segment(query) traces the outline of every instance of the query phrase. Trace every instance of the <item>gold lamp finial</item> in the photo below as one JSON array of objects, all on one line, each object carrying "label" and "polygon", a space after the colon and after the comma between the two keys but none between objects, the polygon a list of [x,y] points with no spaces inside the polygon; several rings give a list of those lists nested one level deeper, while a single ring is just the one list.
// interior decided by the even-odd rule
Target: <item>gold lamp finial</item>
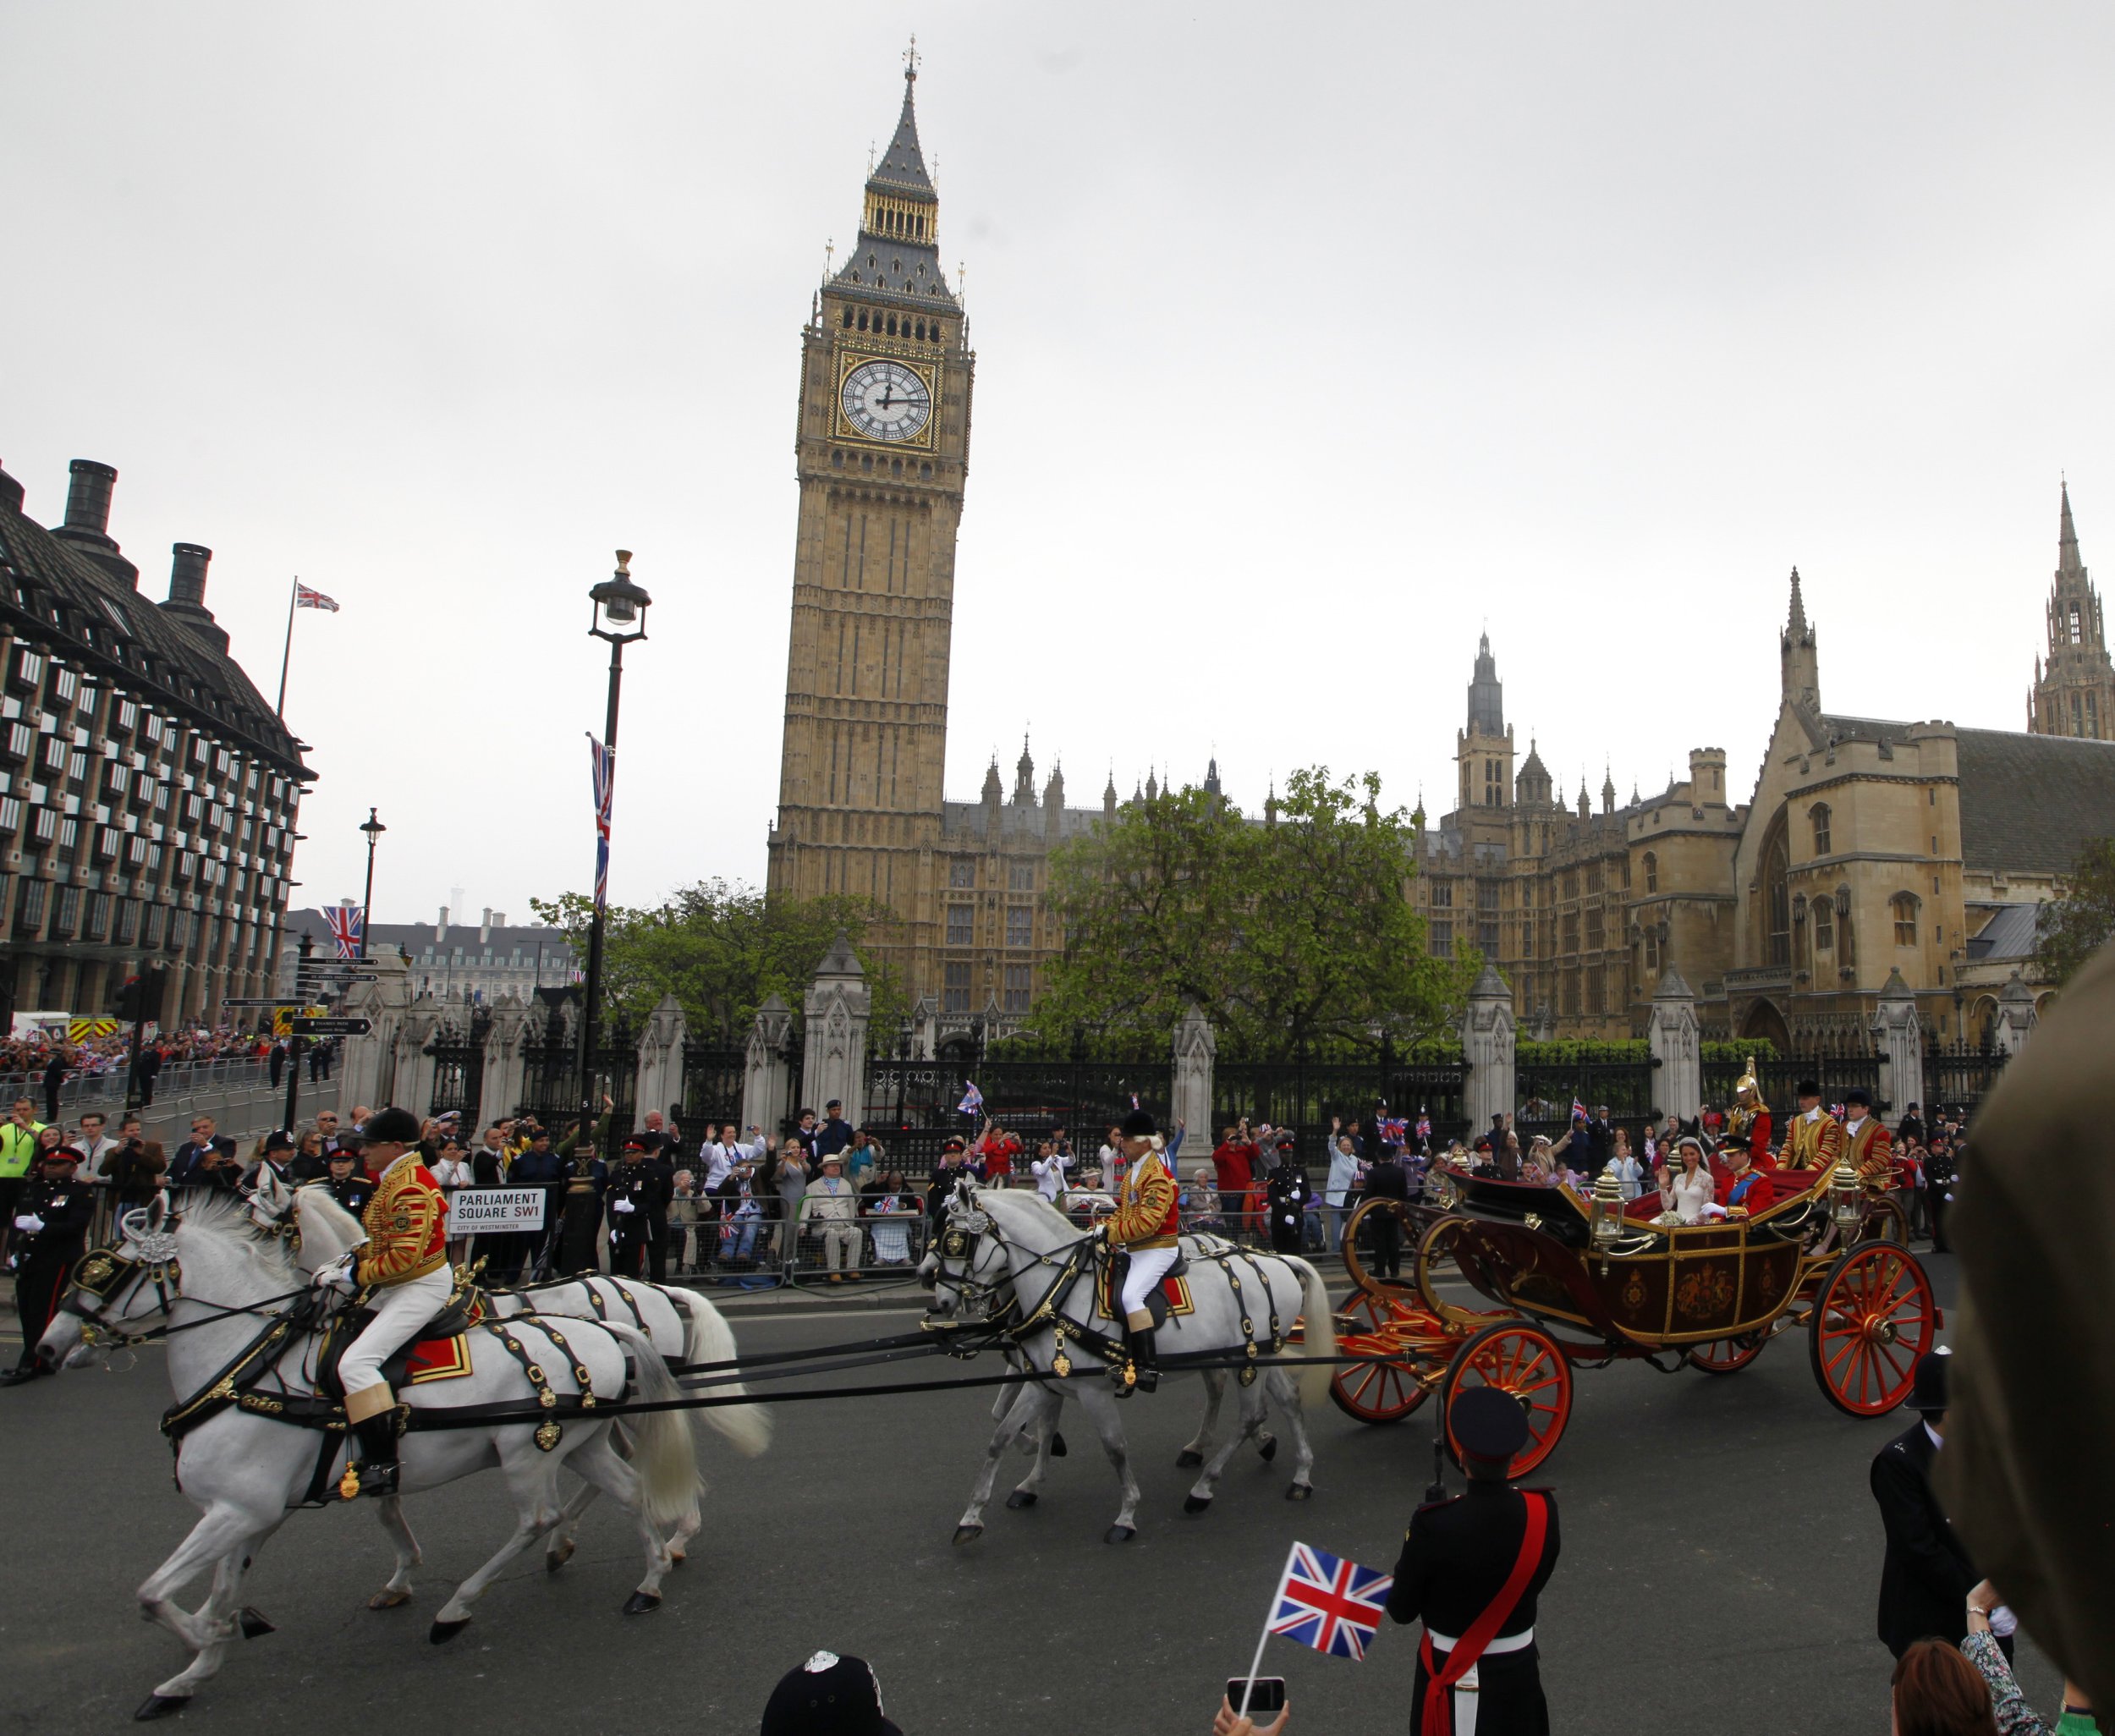
[{"label": "gold lamp finial", "polygon": [[632,551],[619,548],[615,552],[618,574],[629,578],[629,563],[632,557]]}]

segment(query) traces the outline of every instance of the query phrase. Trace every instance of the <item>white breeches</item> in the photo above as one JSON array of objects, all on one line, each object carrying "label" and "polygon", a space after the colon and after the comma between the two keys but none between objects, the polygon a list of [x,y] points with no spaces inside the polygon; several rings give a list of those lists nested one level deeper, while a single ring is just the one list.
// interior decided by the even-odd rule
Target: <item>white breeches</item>
[{"label": "white breeches", "polygon": [[429,1274],[382,1288],[376,1293],[376,1316],[343,1354],[339,1365],[340,1382],[347,1395],[382,1382],[381,1365],[440,1312],[453,1293],[453,1271],[445,1264]]},{"label": "white breeches", "polygon": [[1121,1311],[1126,1316],[1145,1309],[1150,1298],[1177,1258],[1178,1249],[1167,1248],[1132,1251],[1121,1294]]}]

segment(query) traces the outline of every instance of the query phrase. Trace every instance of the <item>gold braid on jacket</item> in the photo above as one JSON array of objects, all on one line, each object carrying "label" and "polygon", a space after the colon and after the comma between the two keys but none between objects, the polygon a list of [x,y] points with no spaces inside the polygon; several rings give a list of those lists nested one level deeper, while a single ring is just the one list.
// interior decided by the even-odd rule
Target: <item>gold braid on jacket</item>
[{"label": "gold braid on jacket", "polygon": [[1133,1164],[1119,1191],[1117,1210],[1110,1219],[1109,1237],[1112,1242],[1125,1247],[1148,1248],[1176,1245],[1175,1238],[1163,1228],[1177,1194],[1176,1184],[1168,1170],[1164,1153],[1158,1151]]},{"label": "gold braid on jacket", "polygon": [[447,1206],[440,1189],[420,1179],[421,1165],[416,1152],[406,1152],[386,1170],[361,1217],[370,1240],[360,1256],[357,1276],[361,1284],[387,1284],[410,1280],[437,1270],[446,1263],[446,1242],[441,1230]]}]

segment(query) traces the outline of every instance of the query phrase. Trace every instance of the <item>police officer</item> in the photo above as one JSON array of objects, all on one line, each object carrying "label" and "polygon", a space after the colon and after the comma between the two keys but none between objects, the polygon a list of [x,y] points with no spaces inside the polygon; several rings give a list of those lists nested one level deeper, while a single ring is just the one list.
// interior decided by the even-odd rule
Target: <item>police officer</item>
[{"label": "police officer", "polygon": [[61,1145],[41,1155],[35,1176],[17,1200],[12,1226],[16,1296],[24,1339],[19,1365],[0,1376],[0,1385],[16,1385],[55,1371],[39,1360],[38,1343],[57,1312],[95,1214],[94,1184],[78,1175],[82,1154],[74,1147]]},{"label": "police officer", "polygon": [[1530,1438],[1526,1415],[1517,1399],[1498,1387],[1463,1390],[1449,1406],[1447,1420],[1470,1481],[1464,1497],[1421,1506],[1413,1517],[1387,1600],[1387,1612],[1397,1623],[1422,1622],[1425,1629],[1415,1678],[1411,1728],[1416,1736],[1452,1736],[1473,1728],[1477,1736],[1546,1736],[1550,1727],[1535,1641],[1537,1598],[1560,1552],[1557,1514],[1551,1491],[1514,1489],[1508,1477],[1511,1460]]},{"label": "police officer", "polygon": [[320,1184],[339,1206],[357,1218],[361,1216],[373,1196],[376,1184],[364,1168],[359,1151],[343,1145],[327,1153],[327,1176]]}]

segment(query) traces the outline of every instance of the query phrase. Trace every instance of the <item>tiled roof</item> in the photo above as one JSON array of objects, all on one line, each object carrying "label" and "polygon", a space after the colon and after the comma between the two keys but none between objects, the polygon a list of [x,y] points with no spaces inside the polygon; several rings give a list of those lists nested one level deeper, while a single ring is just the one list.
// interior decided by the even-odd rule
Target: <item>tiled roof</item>
[{"label": "tiled roof", "polygon": [[2071,869],[2086,840],[2115,835],[2115,744],[2070,738],[1963,728],[1958,732],[1964,861],[1970,866],[2030,873],[2060,873]]},{"label": "tiled roof", "polygon": [[234,660],[164,613],[154,602],[31,520],[0,503],[0,620],[38,644],[102,672],[140,697],[165,703],[226,744],[253,751],[290,772],[306,776],[295,739]]},{"label": "tiled roof", "polygon": [[2034,953],[2038,936],[2038,919],[2042,907],[2033,903],[1998,905],[1983,926],[1968,942],[1967,953],[1971,960],[2023,959]]}]

